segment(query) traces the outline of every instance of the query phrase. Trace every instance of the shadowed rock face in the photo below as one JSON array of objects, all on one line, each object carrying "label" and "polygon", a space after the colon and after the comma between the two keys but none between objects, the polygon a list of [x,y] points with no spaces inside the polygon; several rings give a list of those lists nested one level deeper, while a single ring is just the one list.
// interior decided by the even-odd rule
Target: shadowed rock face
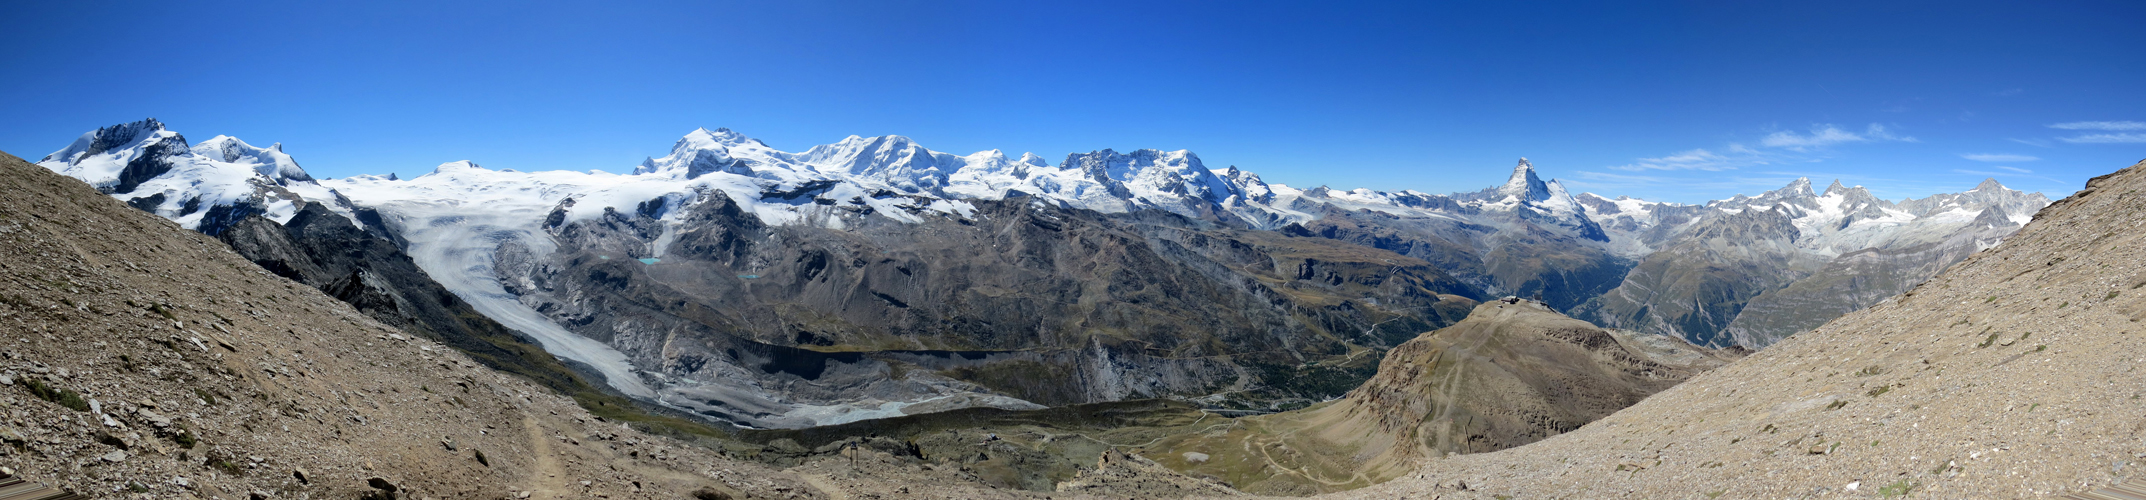
[{"label": "shadowed rock face", "polygon": [[[1374,357],[1361,355],[1460,319],[1483,293],[1418,259],[1329,240],[1224,228],[1155,210],[1112,216],[1015,202],[977,202],[973,216],[907,224],[866,217],[845,230],[803,226],[767,227],[716,191],[668,226],[644,210],[612,210],[595,219],[550,226],[558,249],[544,256],[510,242],[498,254],[500,280],[525,303],[581,334],[618,346],[643,368],[677,378],[683,386],[752,379],[761,387],[816,404],[847,404],[862,396],[890,402],[961,390],[988,393],[1049,405],[1167,396],[1204,397],[1212,405],[1257,408],[1338,396],[1372,373]],[[694,408],[719,418],[744,418],[738,404],[718,395]]]}]

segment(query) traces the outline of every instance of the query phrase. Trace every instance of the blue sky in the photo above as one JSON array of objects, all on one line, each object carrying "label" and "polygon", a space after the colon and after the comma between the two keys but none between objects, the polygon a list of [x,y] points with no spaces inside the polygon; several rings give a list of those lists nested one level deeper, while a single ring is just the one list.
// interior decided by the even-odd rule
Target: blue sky
[{"label": "blue sky", "polygon": [[1774,2],[1549,3],[969,2],[705,2],[608,4],[379,2],[204,3],[200,2],[7,2],[0,12],[0,88],[0,149],[35,160],[95,127],[154,116],[196,141],[224,133],[261,145],[279,142],[317,177],[394,172],[408,177],[454,159],[513,169],[628,169],[696,127],[729,127],[793,152],[850,135],[904,134],[935,150],[961,154],[993,148],[1051,158],[1103,148],[1193,149],[1214,169],[1234,164],[1288,185],[1460,191],[1501,183],[1517,156],[1580,190],[1686,203],[1772,189],[1798,176],[1866,185],[1888,199],[1967,189],[1985,177],[2059,197],[2146,154],[2146,5],[2138,2]]}]

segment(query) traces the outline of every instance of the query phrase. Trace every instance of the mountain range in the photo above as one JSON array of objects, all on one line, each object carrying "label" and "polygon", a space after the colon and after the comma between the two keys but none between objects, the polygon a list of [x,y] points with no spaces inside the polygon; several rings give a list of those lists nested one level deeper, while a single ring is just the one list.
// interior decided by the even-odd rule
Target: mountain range
[{"label": "mountain range", "polygon": [[[754,427],[802,427],[965,407],[1029,408],[1152,397],[1179,398],[1214,408],[1273,411],[1338,397],[1378,372],[1378,353],[1465,317],[1480,302],[1500,296],[1537,297],[1551,309],[1606,327],[1677,337],[1702,346],[1760,348],[1895,295],[2013,233],[2049,200],[1988,181],[1968,192],[1889,202],[1836,182],[1820,194],[1803,178],[1777,191],[1688,205],[1575,193],[1520,160],[1506,184],[1466,193],[1294,188],[1233,167],[1216,172],[1188,150],[1072,153],[1054,167],[1036,155],[936,153],[900,136],[853,137],[792,154],[727,129],[695,130],[630,173],[493,170],[460,160],[410,180],[381,175],[316,180],[276,145],[262,149],[223,135],[195,145],[153,119],[94,130],[37,163],[129,204],[226,241],[254,261],[381,317],[513,352],[511,335],[532,341],[610,391],[719,421]],[[269,231],[294,224],[341,229]]]}]

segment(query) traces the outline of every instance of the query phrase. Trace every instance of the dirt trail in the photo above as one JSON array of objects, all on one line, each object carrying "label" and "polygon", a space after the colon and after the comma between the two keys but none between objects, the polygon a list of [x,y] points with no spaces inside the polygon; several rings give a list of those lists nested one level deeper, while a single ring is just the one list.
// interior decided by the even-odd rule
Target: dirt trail
[{"label": "dirt trail", "polygon": [[798,477],[814,488],[827,495],[832,500],[850,500],[850,495],[838,485],[833,482],[830,477],[824,475],[796,473]]},{"label": "dirt trail", "polygon": [[535,465],[530,475],[523,485],[524,490],[532,492],[531,498],[570,498],[561,491],[572,491],[562,488],[564,469],[550,441],[554,438],[544,431],[539,422],[525,411],[521,424],[528,436],[532,455]]}]

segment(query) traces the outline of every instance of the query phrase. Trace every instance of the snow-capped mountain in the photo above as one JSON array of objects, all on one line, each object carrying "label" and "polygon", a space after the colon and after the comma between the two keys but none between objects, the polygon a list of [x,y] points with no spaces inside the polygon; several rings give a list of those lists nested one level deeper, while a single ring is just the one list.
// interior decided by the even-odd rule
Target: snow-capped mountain
[{"label": "snow-capped mountain", "polygon": [[234,137],[220,135],[190,147],[185,138],[154,119],[106,127],[82,135],[68,146],[43,158],[38,165],[59,173],[77,178],[122,201],[212,235],[231,223],[256,213],[283,223],[297,212],[296,203],[306,199],[332,203],[337,199],[332,192],[317,185],[278,143],[265,148],[254,147]]},{"label": "snow-capped mountain", "polygon": [[279,221],[288,220],[300,200],[316,200],[347,216],[355,206],[339,196],[357,196],[359,206],[418,201],[507,212],[547,209],[565,198],[597,198],[570,213],[576,220],[599,215],[603,207],[633,205],[656,198],[669,198],[672,208],[719,188],[769,223],[841,226],[845,218],[876,216],[911,222],[927,212],[959,215],[966,199],[1028,198],[1051,205],[1116,213],[1156,208],[1191,217],[1269,228],[1316,219],[1318,206],[1376,210],[1405,216],[1473,218],[1487,212],[1531,211],[1571,225],[1589,225],[1584,208],[1555,180],[1543,181],[1523,158],[1507,185],[1480,193],[1447,196],[1408,191],[1301,189],[1263,182],[1256,174],[1231,167],[1218,175],[1190,151],[1138,150],[1124,153],[1108,149],[1071,155],[1054,167],[1032,152],[1013,158],[998,149],[962,155],[932,151],[903,136],[852,137],[793,154],[728,129],[697,129],[677,141],[668,155],[643,161],[632,173],[492,171],[470,162],[450,162],[415,180],[364,175],[322,182],[311,178],[279,144],[260,149],[233,137],[219,136],[195,145],[154,119],[92,130],[39,164],[92,184],[122,200],[211,234],[233,221],[257,213]]}]

